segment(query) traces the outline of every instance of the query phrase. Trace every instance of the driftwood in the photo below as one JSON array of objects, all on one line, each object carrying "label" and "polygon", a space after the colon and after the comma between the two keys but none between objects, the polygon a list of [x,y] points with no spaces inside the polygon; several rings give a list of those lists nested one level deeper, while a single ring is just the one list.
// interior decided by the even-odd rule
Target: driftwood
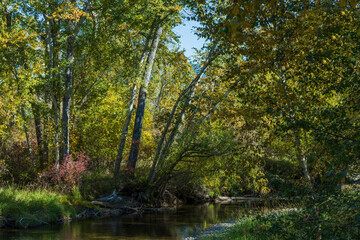
[{"label": "driftwood", "polygon": [[118,208],[116,207],[112,204],[105,202],[97,201],[98,200],[90,202],[94,205],[95,205],[105,208]]},{"label": "driftwood", "polygon": [[117,203],[121,201],[122,201],[122,197],[121,197],[116,194],[116,190],[114,190],[112,194],[108,196],[97,199],[96,201],[104,202],[108,202]]},{"label": "driftwood", "polygon": [[234,202],[238,202],[255,201],[259,201],[264,200],[263,198],[255,197],[230,197],[224,196],[220,196],[216,198],[215,197],[215,202],[218,203]]},{"label": "driftwood", "polygon": [[116,204],[106,203],[108,202],[95,201],[90,202],[94,205],[96,205],[104,208],[115,209],[119,209],[127,211],[138,212],[142,211],[142,208],[137,208],[126,206]]}]

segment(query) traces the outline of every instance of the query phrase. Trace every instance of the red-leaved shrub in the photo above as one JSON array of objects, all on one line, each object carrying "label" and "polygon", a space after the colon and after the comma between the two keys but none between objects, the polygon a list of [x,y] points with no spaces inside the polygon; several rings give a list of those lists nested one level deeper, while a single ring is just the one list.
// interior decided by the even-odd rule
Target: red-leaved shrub
[{"label": "red-leaved shrub", "polygon": [[67,155],[59,165],[59,172],[57,172],[57,167],[55,163],[50,169],[49,174],[52,182],[57,184],[61,183],[65,183],[65,184],[68,189],[72,189],[73,187],[78,185],[82,177],[87,170],[88,165],[90,160],[89,156],[83,153],[74,154],[74,161],[72,155]]}]

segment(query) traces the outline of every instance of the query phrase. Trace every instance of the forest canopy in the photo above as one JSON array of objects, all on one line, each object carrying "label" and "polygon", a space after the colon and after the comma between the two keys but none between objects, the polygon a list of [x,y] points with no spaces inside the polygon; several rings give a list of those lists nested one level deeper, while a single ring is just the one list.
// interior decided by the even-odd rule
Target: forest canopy
[{"label": "forest canopy", "polygon": [[[179,0],[136,1],[118,0],[26,0],[2,0],[0,7],[0,182],[24,185],[44,181],[54,185],[64,181],[70,189],[82,179],[105,175],[117,184],[128,181],[139,183],[140,188],[152,189],[153,194],[162,195],[166,189],[174,188],[179,194],[201,186],[212,194],[237,194],[246,193],[267,194],[294,188],[319,184],[328,176],[340,173],[355,181],[359,178],[360,140],[359,122],[360,106],[359,66],[360,52],[359,6],[356,1],[302,0],[272,0],[268,1],[218,0],[197,1]],[[173,28],[191,19],[200,23],[195,32],[207,42],[192,60],[186,57]]]}]

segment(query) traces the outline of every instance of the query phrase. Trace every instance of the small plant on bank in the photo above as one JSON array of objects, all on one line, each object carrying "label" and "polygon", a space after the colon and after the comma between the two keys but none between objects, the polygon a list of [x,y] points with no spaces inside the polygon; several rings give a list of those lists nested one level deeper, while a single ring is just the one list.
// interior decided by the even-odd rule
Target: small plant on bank
[{"label": "small plant on bank", "polygon": [[74,158],[70,155],[66,156],[61,164],[59,164],[59,169],[57,169],[57,165],[55,164],[50,168],[49,173],[50,178],[52,183],[58,184],[65,183],[66,190],[70,191],[73,187],[78,186],[82,178],[87,171],[89,164],[90,159],[89,156],[83,153],[74,154]]}]

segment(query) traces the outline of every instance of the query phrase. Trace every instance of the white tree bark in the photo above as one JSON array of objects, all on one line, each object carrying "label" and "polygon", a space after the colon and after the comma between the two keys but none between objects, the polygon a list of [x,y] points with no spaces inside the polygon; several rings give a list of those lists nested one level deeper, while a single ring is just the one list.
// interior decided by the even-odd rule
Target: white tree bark
[{"label": "white tree bark", "polygon": [[144,75],[143,80],[143,84],[139,91],[139,96],[136,114],[133,134],[130,152],[129,157],[129,162],[131,165],[131,167],[135,169],[139,152],[139,148],[141,137],[143,120],[144,116],[145,108],[147,93],[147,89],[150,79],[156,53],[162,32],[163,29],[161,25],[156,29],[154,38],[152,43],[147,61]]}]

